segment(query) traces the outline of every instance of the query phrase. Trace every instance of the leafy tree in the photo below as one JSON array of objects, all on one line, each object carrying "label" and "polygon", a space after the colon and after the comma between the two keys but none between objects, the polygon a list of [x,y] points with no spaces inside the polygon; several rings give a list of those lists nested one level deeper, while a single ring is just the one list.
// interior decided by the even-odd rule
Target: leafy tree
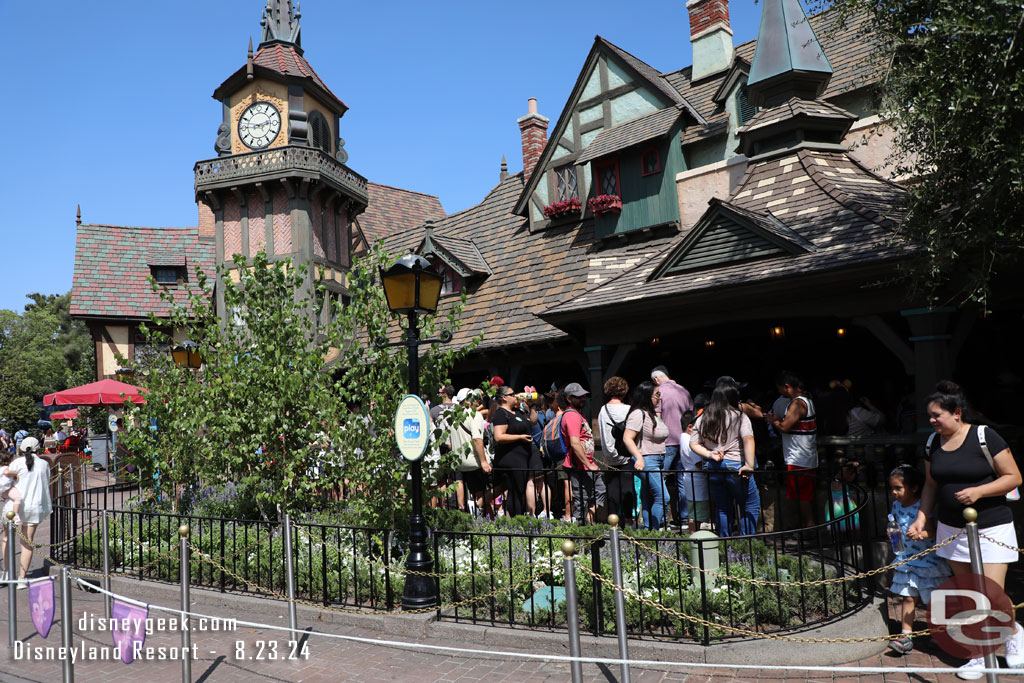
[{"label": "leafy tree", "polygon": [[[902,233],[925,247],[926,255],[919,273],[933,297],[978,301],[987,305],[997,278],[1019,264],[1024,242],[1024,123],[1024,4],[1008,0],[816,0],[817,6],[834,6],[843,20],[867,13],[864,29],[883,37],[883,49],[875,53],[879,68],[885,71],[882,83],[883,113],[897,132],[893,154],[899,173],[912,176]],[[840,21],[839,32],[858,22]]]},{"label": "leafy tree", "polygon": [[[376,347],[371,340],[395,325],[375,276],[388,257],[378,247],[351,267],[348,284],[352,299],[344,306],[303,266],[284,261],[269,262],[262,252],[248,265],[237,256],[234,271],[222,267],[218,281],[227,313],[224,320],[217,315],[212,281],[201,271],[196,272],[200,291],[184,303],[175,304],[168,319],[153,318],[141,329],[150,345],[173,346],[176,331],[198,344],[204,363],[199,372],[176,366],[168,353],[151,356],[144,367],[136,363],[136,378],[149,392],[146,405],[128,407],[128,428],[120,437],[145,479],[158,476],[160,486],[171,496],[196,481],[215,485],[233,482],[254,497],[266,517],[280,511],[309,509],[321,503],[327,494],[345,487],[347,504],[369,523],[389,523],[404,502],[407,467],[394,451],[391,421],[399,400],[405,392],[405,355]],[[421,361],[423,386],[437,386],[472,344],[459,350],[433,346]],[[422,329],[428,335],[441,326],[455,330],[462,305],[457,303],[444,314],[424,317]]]},{"label": "leafy tree", "polygon": [[34,425],[39,418],[39,403],[45,394],[87,382],[94,377],[95,359],[94,345],[84,324],[70,317],[70,293],[62,295],[46,295],[34,293],[27,296],[31,301],[20,314],[9,310],[0,310],[0,425],[8,429]]}]

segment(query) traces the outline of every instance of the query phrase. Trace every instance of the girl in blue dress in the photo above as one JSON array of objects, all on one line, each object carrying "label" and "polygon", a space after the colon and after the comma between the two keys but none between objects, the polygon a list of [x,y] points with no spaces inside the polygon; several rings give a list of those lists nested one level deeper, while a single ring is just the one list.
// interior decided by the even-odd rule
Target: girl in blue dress
[{"label": "girl in blue dress", "polygon": [[[928,605],[932,591],[951,575],[948,564],[934,552],[896,567],[890,592],[903,597],[901,608],[901,637],[890,642],[888,647],[901,654],[905,654],[913,650],[913,642],[910,636],[918,603]],[[914,540],[907,537],[907,531],[917,518],[924,479],[920,472],[911,465],[901,465],[892,471],[889,478],[889,486],[894,500],[891,513],[903,531],[904,551],[895,555],[894,562],[919,554],[934,545],[936,519],[930,518],[926,526],[923,539]]]}]

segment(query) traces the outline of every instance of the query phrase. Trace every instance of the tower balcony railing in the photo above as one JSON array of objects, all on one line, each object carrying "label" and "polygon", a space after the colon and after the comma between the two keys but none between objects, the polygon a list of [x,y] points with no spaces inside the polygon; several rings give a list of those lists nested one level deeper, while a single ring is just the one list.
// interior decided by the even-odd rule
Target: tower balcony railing
[{"label": "tower balcony railing", "polygon": [[195,187],[197,191],[225,187],[243,181],[258,180],[262,178],[270,179],[297,172],[301,175],[321,178],[338,186],[365,202],[367,198],[367,180],[319,149],[305,146],[290,145],[242,154],[225,156],[197,162],[194,168],[195,176]]}]

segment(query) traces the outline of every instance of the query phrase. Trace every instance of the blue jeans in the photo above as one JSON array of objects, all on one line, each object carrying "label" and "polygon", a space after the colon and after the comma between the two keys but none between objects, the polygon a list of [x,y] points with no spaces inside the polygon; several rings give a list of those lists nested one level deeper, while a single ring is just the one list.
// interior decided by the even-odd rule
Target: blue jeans
[{"label": "blue jeans", "polygon": [[680,458],[680,446],[667,445],[665,458],[667,470],[676,471],[677,486],[678,490],[677,511],[676,519],[680,524],[684,524],[688,518],[688,500],[686,495],[685,480],[686,475],[683,472],[685,465]]},{"label": "blue jeans", "polygon": [[742,511],[739,526],[740,535],[755,534],[760,512],[760,498],[753,475],[745,479],[735,474],[739,471],[741,463],[737,461],[725,460],[718,462],[706,460],[703,468],[710,472],[709,479],[710,492],[715,504],[717,514],[718,532],[720,537],[731,536],[736,507]]},{"label": "blue jeans", "polygon": [[643,518],[646,528],[653,530],[659,530],[664,526],[665,514],[665,505],[668,499],[667,490],[663,473],[665,458],[664,454],[643,455],[644,465],[644,470],[635,472],[642,482],[642,500]]}]

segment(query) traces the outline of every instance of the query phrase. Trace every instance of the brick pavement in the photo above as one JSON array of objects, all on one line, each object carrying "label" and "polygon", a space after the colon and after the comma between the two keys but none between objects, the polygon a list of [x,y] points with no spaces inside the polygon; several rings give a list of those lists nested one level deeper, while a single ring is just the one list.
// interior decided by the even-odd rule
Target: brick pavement
[{"label": "brick pavement", "polygon": [[[193,641],[199,657],[192,663],[193,680],[217,682],[311,681],[516,681],[568,681],[569,664],[523,660],[473,654],[458,656],[312,636],[307,637],[308,657],[290,660],[286,633],[274,630],[240,627],[234,632],[193,632]],[[896,670],[913,666],[956,666],[956,661],[920,642],[920,650],[901,658],[882,653],[859,662],[863,666],[894,667],[894,672],[883,675],[831,674],[803,675],[791,672],[737,670],[726,666],[697,670],[690,668],[632,668],[633,680],[642,682],[681,681],[774,681],[783,682],[854,681],[956,681],[953,675],[908,675]],[[125,665],[118,661],[77,661],[74,667],[78,681],[180,681],[181,662],[152,659]],[[0,676],[1,681],[47,682],[61,680],[61,663],[53,660],[31,661],[15,660],[7,645],[6,604],[2,605],[0,628]],[[78,620],[85,614],[101,618],[104,609],[101,596],[74,589],[75,642],[106,649],[111,643],[109,633],[92,629],[80,630]],[[27,591],[19,591],[19,634],[29,647],[58,647],[60,643],[59,609],[47,641],[42,640],[31,623],[27,605]],[[341,625],[315,627],[332,633],[410,642],[409,638],[372,632]],[[180,648],[180,633],[164,630],[147,637],[146,647]],[[583,664],[585,680],[617,680],[617,666]],[[237,609],[229,615],[245,621],[286,623],[280,615]],[[480,647],[432,637],[430,644],[474,648]],[[151,618],[172,618],[170,613],[153,611]],[[280,604],[275,602],[273,611],[280,611]],[[275,644],[278,661],[273,660]],[[6,603],[6,591],[0,601]]]}]

